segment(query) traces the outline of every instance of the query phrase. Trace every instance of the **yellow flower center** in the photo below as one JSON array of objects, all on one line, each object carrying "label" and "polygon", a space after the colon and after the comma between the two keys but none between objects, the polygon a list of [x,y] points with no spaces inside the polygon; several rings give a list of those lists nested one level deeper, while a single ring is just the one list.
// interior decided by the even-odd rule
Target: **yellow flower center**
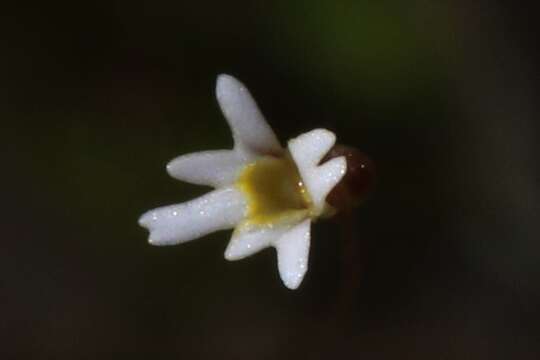
[{"label": "yellow flower center", "polygon": [[238,178],[236,185],[246,195],[247,205],[247,215],[246,222],[259,225],[271,225],[277,223],[292,221],[297,221],[308,214],[311,204],[308,193],[304,187],[296,166],[289,155],[282,158],[264,157],[245,167]]}]

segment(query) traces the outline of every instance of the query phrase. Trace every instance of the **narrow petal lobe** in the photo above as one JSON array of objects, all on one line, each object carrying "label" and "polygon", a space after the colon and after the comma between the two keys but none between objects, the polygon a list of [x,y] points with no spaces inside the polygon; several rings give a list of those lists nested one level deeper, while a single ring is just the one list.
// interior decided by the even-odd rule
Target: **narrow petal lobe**
[{"label": "narrow petal lobe", "polygon": [[301,283],[308,268],[308,262],[310,242],[310,220],[306,219],[301,223],[293,227],[284,234],[274,245],[276,247],[278,259],[278,269],[283,283],[290,289],[296,289]]},{"label": "narrow petal lobe", "polygon": [[228,260],[239,260],[249,256],[263,249],[272,245],[272,243],[279,239],[291,226],[264,226],[241,226],[235,230],[225,252],[225,258]]},{"label": "narrow petal lobe", "polygon": [[222,74],[217,78],[216,93],[217,99],[224,115],[232,131],[235,144],[235,148],[245,156],[250,159],[257,155],[276,155],[281,153],[282,149],[276,136],[262,115],[255,101],[246,87],[240,82],[232,76]]},{"label": "narrow petal lobe", "polygon": [[219,230],[232,228],[241,221],[245,214],[246,206],[243,195],[234,187],[227,187],[213,191],[193,200],[180,204],[162,207],[146,212],[139,220],[139,224],[150,230],[149,242],[154,245],[171,245],[189,241]]},{"label": "narrow petal lobe", "polygon": [[173,177],[180,180],[194,184],[218,187],[232,184],[235,180],[244,163],[234,150],[217,150],[215,151],[207,151],[188,154],[180,156],[171,161],[167,166],[167,172]]},{"label": "narrow petal lobe", "polygon": [[330,131],[323,129],[316,129],[295,138],[289,141],[288,148],[298,168],[303,181],[311,197],[315,208],[321,211],[324,206],[326,196],[345,174],[346,170],[346,160],[343,156],[332,159],[319,166],[319,163],[335,143],[335,135]]}]

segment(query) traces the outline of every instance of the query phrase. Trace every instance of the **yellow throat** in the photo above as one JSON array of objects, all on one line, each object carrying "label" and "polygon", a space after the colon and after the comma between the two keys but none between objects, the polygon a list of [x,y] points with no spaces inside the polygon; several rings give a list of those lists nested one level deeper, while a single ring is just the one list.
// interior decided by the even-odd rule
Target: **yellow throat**
[{"label": "yellow throat", "polygon": [[235,185],[246,195],[247,209],[246,223],[260,225],[272,225],[278,223],[298,220],[310,213],[311,201],[302,181],[296,166],[289,155],[281,158],[269,157],[264,157],[248,165],[243,169]]}]

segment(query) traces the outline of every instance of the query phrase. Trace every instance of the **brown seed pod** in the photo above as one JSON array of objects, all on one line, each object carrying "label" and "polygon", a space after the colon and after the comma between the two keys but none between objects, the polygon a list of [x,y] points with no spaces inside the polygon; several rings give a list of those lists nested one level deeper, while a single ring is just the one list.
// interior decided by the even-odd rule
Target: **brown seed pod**
[{"label": "brown seed pod", "polygon": [[342,211],[349,210],[366,200],[375,185],[376,173],[374,163],[366,154],[355,148],[339,144],[336,144],[328,153],[323,161],[340,156],[345,156],[347,163],[347,170],[345,175],[329,194],[326,201],[337,210]]}]

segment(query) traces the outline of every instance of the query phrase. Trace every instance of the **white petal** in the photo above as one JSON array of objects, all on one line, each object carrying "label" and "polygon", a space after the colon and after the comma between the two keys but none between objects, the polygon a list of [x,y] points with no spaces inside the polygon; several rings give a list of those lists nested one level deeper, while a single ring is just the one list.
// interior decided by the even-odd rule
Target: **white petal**
[{"label": "white petal", "polygon": [[232,184],[236,179],[239,172],[242,168],[244,163],[234,150],[218,150],[216,151],[207,151],[188,154],[180,156],[171,161],[167,166],[167,170],[170,175],[175,178],[190,183],[218,187]]},{"label": "white petal", "polygon": [[225,252],[225,258],[228,260],[239,260],[251,255],[271,245],[281,237],[291,226],[250,226],[242,225],[234,231],[231,239]]},{"label": "white petal", "polygon": [[156,245],[171,245],[188,241],[198,238],[215,231],[232,228],[243,219],[246,209],[245,199],[240,191],[233,187],[227,187],[213,191],[193,200],[180,204],[162,207],[146,212],[139,220],[140,225],[150,230],[149,243]]},{"label": "white petal", "polygon": [[319,163],[335,143],[335,135],[330,131],[323,129],[316,129],[301,135],[294,139],[290,140],[288,144],[289,150],[298,168],[303,181],[310,195],[315,208],[320,212],[324,207],[325,198],[335,185],[339,182],[346,172],[346,161],[345,156],[334,158],[319,166]]},{"label": "white petal", "polygon": [[257,155],[277,155],[281,153],[282,149],[276,136],[262,115],[255,101],[245,86],[235,78],[229,75],[222,74],[217,77],[216,93],[217,99],[224,115],[232,131],[236,149],[245,156],[250,159]]},{"label": "white petal", "polygon": [[307,179],[307,186],[310,192],[311,198],[317,209],[322,209],[324,206],[326,197],[331,190],[335,187],[346,173],[346,159],[343,157],[334,158],[309,172],[302,178]]},{"label": "white petal", "polygon": [[314,129],[295,138],[290,140],[288,145],[291,152],[294,155],[300,160],[298,166],[302,165],[311,167],[319,164],[322,159],[335,143],[336,137],[334,133],[325,129]]},{"label": "white petal", "polygon": [[288,288],[295,289],[299,286],[308,268],[308,264],[310,241],[310,220],[306,219],[301,223],[295,226],[285,233],[274,245],[277,249],[278,263],[278,267],[281,279]]}]

